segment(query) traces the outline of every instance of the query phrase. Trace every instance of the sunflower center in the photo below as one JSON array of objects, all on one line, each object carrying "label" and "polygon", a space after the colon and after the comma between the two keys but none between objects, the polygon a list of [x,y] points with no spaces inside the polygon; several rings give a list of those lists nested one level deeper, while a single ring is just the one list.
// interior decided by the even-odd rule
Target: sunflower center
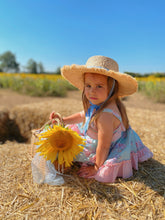
[{"label": "sunflower center", "polygon": [[50,143],[54,149],[61,151],[66,150],[72,147],[73,142],[73,138],[71,134],[69,132],[60,130],[58,131],[57,131],[50,136],[49,139]]}]

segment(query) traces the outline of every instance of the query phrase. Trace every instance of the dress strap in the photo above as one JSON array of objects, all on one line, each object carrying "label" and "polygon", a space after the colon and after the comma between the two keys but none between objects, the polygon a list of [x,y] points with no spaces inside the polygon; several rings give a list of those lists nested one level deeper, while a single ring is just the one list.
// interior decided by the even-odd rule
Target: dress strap
[{"label": "dress strap", "polygon": [[111,109],[107,108],[105,108],[105,110],[104,108],[102,112],[107,112],[111,113],[118,119],[119,119],[120,122],[122,122],[122,120],[121,116],[120,116]]}]

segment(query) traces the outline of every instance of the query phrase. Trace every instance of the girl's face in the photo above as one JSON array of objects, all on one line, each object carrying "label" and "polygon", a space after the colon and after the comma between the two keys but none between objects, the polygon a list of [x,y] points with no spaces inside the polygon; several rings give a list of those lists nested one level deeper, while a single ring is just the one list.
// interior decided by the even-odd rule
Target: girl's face
[{"label": "girl's face", "polygon": [[96,104],[96,105],[100,104],[106,100],[108,96],[108,83],[107,81],[108,77],[103,75],[92,73],[85,73],[85,77],[84,90],[86,97],[92,104]]}]

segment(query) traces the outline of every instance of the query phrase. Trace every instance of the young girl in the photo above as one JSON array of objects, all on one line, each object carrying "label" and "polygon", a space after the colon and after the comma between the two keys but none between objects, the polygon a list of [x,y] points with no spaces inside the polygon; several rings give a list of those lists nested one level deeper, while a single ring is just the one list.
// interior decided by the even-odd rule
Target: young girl
[{"label": "young girl", "polygon": [[[89,178],[94,178],[101,182],[114,182],[117,177],[127,178],[133,175],[133,168],[137,170],[138,168],[138,162],[142,162],[152,157],[153,155],[151,151],[143,144],[139,137],[130,126],[125,108],[119,97],[127,96],[133,94],[137,89],[137,83],[135,79],[129,75],[118,72],[118,64],[113,59],[102,56],[94,56],[89,58],[86,65],[78,65],[64,66],[61,70],[62,74],[69,82],[82,91],[82,98],[84,109],[84,111],[63,118],[63,122],[86,139],[86,144],[83,152],[77,156],[76,161],[82,162],[82,165],[78,173],[80,177]],[[53,121],[57,116],[55,112],[50,113],[50,119]]]}]

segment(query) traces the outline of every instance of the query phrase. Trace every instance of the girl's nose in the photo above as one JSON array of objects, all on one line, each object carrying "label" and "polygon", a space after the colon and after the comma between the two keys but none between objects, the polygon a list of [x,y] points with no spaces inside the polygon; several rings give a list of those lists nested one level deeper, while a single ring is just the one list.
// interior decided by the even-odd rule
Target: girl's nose
[{"label": "girl's nose", "polygon": [[97,92],[96,91],[96,90],[93,86],[91,89],[92,94],[93,93]]}]

